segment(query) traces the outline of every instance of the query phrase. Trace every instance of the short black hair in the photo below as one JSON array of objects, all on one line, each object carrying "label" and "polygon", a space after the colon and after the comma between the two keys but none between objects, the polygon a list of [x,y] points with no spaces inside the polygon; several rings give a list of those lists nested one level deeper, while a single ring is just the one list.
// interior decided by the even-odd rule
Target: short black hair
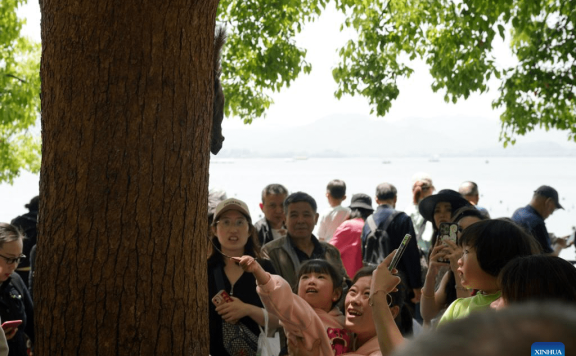
[{"label": "short black hair", "polygon": [[566,302],[576,306],[576,268],[569,262],[560,257],[547,255],[533,255],[529,256],[518,257],[509,262],[503,269],[500,274],[498,280],[499,285],[502,291],[502,296],[507,304],[531,301],[547,301],[554,300],[562,302]]},{"label": "short black hair", "polygon": [[317,204],[314,198],[308,194],[304,192],[298,192],[290,194],[284,201],[284,211],[287,212],[288,210],[288,206],[293,203],[304,202],[309,203],[312,208],[314,212],[317,212]]},{"label": "short black hair", "polygon": [[376,191],[376,197],[380,200],[387,200],[391,199],[396,198],[397,194],[397,190],[395,186],[389,183],[382,183],[377,186]]},{"label": "short black hair", "polygon": [[327,189],[331,196],[336,199],[340,199],[344,197],[346,194],[346,185],[344,181],[338,179],[334,179],[329,182],[327,186]]},{"label": "short black hair", "polygon": [[341,300],[343,293],[343,289],[342,285],[343,277],[338,271],[331,263],[326,260],[320,259],[312,259],[304,262],[300,267],[297,278],[299,286],[300,279],[303,274],[312,273],[322,273],[330,275],[333,285],[333,290],[341,290],[340,296],[337,300],[332,302],[332,309]]},{"label": "short black hair", "polygon": [[516,257],[531,255],[535,253],[535,239],[516,224],[510,221],[502,219],[495,219],[481,221],[473,224],[464,230],[461,237],[458,241],[458,246],[466,246],[475,250],[478,262],[481,269],[492,276],[497,277],[500,272],[508,262]]},{"label": "short black hair", "polygon": [[262,201],[264,204],[264,200],[266,195],[288,195],[288,190],[283,185],[279,184],[268,184],[262,191]]}]

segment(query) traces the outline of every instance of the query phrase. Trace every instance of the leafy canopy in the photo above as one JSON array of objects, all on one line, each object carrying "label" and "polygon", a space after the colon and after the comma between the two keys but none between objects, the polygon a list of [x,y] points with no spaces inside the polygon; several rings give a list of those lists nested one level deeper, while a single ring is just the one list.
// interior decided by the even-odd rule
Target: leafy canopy
[{"label": "leafy canopy", "polygon": [[[576,141],[575,62],[576,45],[574,26],[576,19],[575,1],[549,0],[545,1],[521,0],[335,0],[336,7],[349,16],[341,26],[355,29],[359,36],[340,49],[341,63],[332,71],[338,87],[335,94],[338,99],[345,94],[365,96],[378,116],[385,116],[399,93],[397,78],[409,76],[413,72],[408,61],[419,57],[429,65],[434,81],[432,89],[445,91],[445,100],[455,102],[460,98],[468,98],[471,93],[487,91],[487,83],[492,77],[500,81],[500,97],[493,104],[494,108],[503,107],[501,137],[505,146],[517,136],[539,127],[568,130],[570,139]],[[305,22],[314,20],[329,0],[222,0],[219,7],[218,21],[228,25],[229,37],[223,57],[223,80],[226,99],[226,116],[238,115],[248,124],[255,118],[264,115],[272,100],[265,92],[280,90],[284,85],[288,86],[303,70],[307,74],[312,68],[305,60],[305,51],[295,45],[293,37]],[[509,68],[499,68],[492,53],[493,42],[498,36],[503,39],[510,35],[513,53],[518,59],[517,65]]]},{"label": "leafy canopy", "polygon": [[[454,102],[475,92],[487,92],[487,83],[492,77],[500,81],[499,98],[492,103],[495,108],[503,108],[501,138],[505,145],[515,142],[515,136],[522,135],[538,127],[568,130],[570,140],[576,141],[576,62],[576,1],[544,0],[334,0],[337,8],[348,15],[342,26],[356,30],[358,37],[340,49],[341,63],[332,71],[338,87],[335,94],[338,99],[345,94],[365,96],[378,116],[386,115],[399,93],[397,78],[409,76],[413,71],[408,65],[410,59],[421,58],[429,65],[434,80],[433,91],[444,90],[445,100]],[[305,59],[306,51],[296,45],[294,38],[304,24],[318,17],[329,0],[220,0],[217,22],[227,27],[228,41],[224,49],[222,79],[226,99],[225,115],[241,117],[246,124],[263,115],[272,103],[269,93],[278,91],[287,86],[303,72],[310,73],[311,66]],[[40,79],[39,74],[40,46],[20,36],[23,21],[16,17],[16,8],[27,0],[1,0],[0,5],[0,181],[12,182],[22,168],[36,172],[39,168],[40,141],[27,132],[35,123],[39,110]],[[497,67],[492,51],[497,36],[503,39],[510,35],[512,53],[519,59],[516,65],[506,68]]]},{"label": "leafy canopy", "polygon": [[301,31],[303,24],[313,20],[321,14],[327,0],[220,0],[217,18],[218,24],[227,27],[227,40],[222,57],[222,79],[225,98],[225,116],[240,116],[247,123],[251,123],[254,118],[262,117],[273,101],[267,93],[276,92],[296,79],[301,72],[310,73],[311,65],[305,61],[306,51],[296,46],[294,36]]},{"label": "leafy canopy", "polygon": [[[500,81],[500,97],[492,103],[494,108],[503,107],[501,139],[505,145],[515,142],[515,135],[522,135],[538,127],[568,130],[570,140],[576,141],[576,103],[575,99],[576,55],[576,1],[552,0],[543,1],[527,0],[389,0],[339,0],[338,8],[351,14],[342,26],[354,28],[358,33],[358,39],[349,41],[340,51],[342,62],[332,73],[339,86],[335,96],[360,94],[367,97],[378,115],[385,115],[399,92],[396,82],[398,77],[410,75],[413,71],[401,58],[422,58],[429,66],[434,80],[432,90],[445,90],[445,101],[455,102],[460,98],[467,98],[473,92],[484,93],[487,89],[487,81],[493,76]],[[510,28],[512,51],[519,63],[509,68],[497,68],[492,52],[493,42],[498,35],[504,40]]]},{"label": "leafy canopy", "polygon": [[40,167],[40,138],[29,134],[28,130],[35,124],[40,104],[40,79],[39,72],[40,46],[31,42],[25,38],[21,37],[20,32],[23,22],[16,15],[16,9],[25,0],[1,0],[0,5],[0,182],[7,181],[12,183],[14,178],[19,175],[20,169],[24,168],[33,172],[38,172]]}]

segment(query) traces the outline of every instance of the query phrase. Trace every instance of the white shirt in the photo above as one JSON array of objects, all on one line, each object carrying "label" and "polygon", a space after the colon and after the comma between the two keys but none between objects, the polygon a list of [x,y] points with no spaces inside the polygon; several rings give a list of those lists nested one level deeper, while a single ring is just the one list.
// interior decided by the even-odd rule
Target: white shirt
[{"label": "white shirt", "polygon": [[348,207],[344,207],[340,205],[333,208],[326,210],[321,216],[319,220],[318,237],[320,241],[329,242],[337,228],[339,227],[341,223],[348,219],[351,211]]}]

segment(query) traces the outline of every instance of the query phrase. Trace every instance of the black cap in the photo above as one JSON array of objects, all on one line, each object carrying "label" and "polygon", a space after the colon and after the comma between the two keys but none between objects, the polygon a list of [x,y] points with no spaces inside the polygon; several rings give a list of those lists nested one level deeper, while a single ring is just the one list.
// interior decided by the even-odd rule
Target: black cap
[{"label": "black cap", "polygon": [[534,192],[537,194],[545,197],[550,198],[554,201],[555,204],[557,209],[564,209],[560,204],[559,202],[558,193],[555,189],[549,186],[544,185],[540,187]]},{"label": "black cap", "polygon": [[428,196],[422,200],[419,204],[419,211],[422,216],[425,220],[429,221],[434,222],[434,211],[437,203],[442,202],[449,202],[452,208],[452,212],[454,212],[458,209],[464,206],[471,205],[461,194],[453,190],[447,189],[443,189],[436,194]]},{"label": "black cap", "polygon": [[359,194],[354,194],[351,199],[351,203],[349,207],[352,209],[353,208],[360,208],[369,210],[373,211],[372,204],[372,200],[369,195],[361,193],[357,193]]}]

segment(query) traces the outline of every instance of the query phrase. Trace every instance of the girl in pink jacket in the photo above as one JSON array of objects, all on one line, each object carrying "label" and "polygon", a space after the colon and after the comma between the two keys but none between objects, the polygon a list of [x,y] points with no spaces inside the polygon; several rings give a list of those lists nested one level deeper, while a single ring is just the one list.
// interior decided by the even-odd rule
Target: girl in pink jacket
[{"label": "girl in pink jacket", "polygon": [[350,350],[351,334],[348,330],[344,329],[344,316],[338,309],[336,305],[342,296],[342,278],[334,267],[328,261],[316,259],[303,263],[299,271],[298,282],[298,295],[292,293],[291,287],[282,277],[265,272],[259,264],[251,256],[244,256],[240,258],[235,258],[245,270],[254,274],[258,285],[257,290],[268,312],[278,317],[285,331],[288,341],[288,348],[291,355],[304,355],[327,356],[342,355]]}]

